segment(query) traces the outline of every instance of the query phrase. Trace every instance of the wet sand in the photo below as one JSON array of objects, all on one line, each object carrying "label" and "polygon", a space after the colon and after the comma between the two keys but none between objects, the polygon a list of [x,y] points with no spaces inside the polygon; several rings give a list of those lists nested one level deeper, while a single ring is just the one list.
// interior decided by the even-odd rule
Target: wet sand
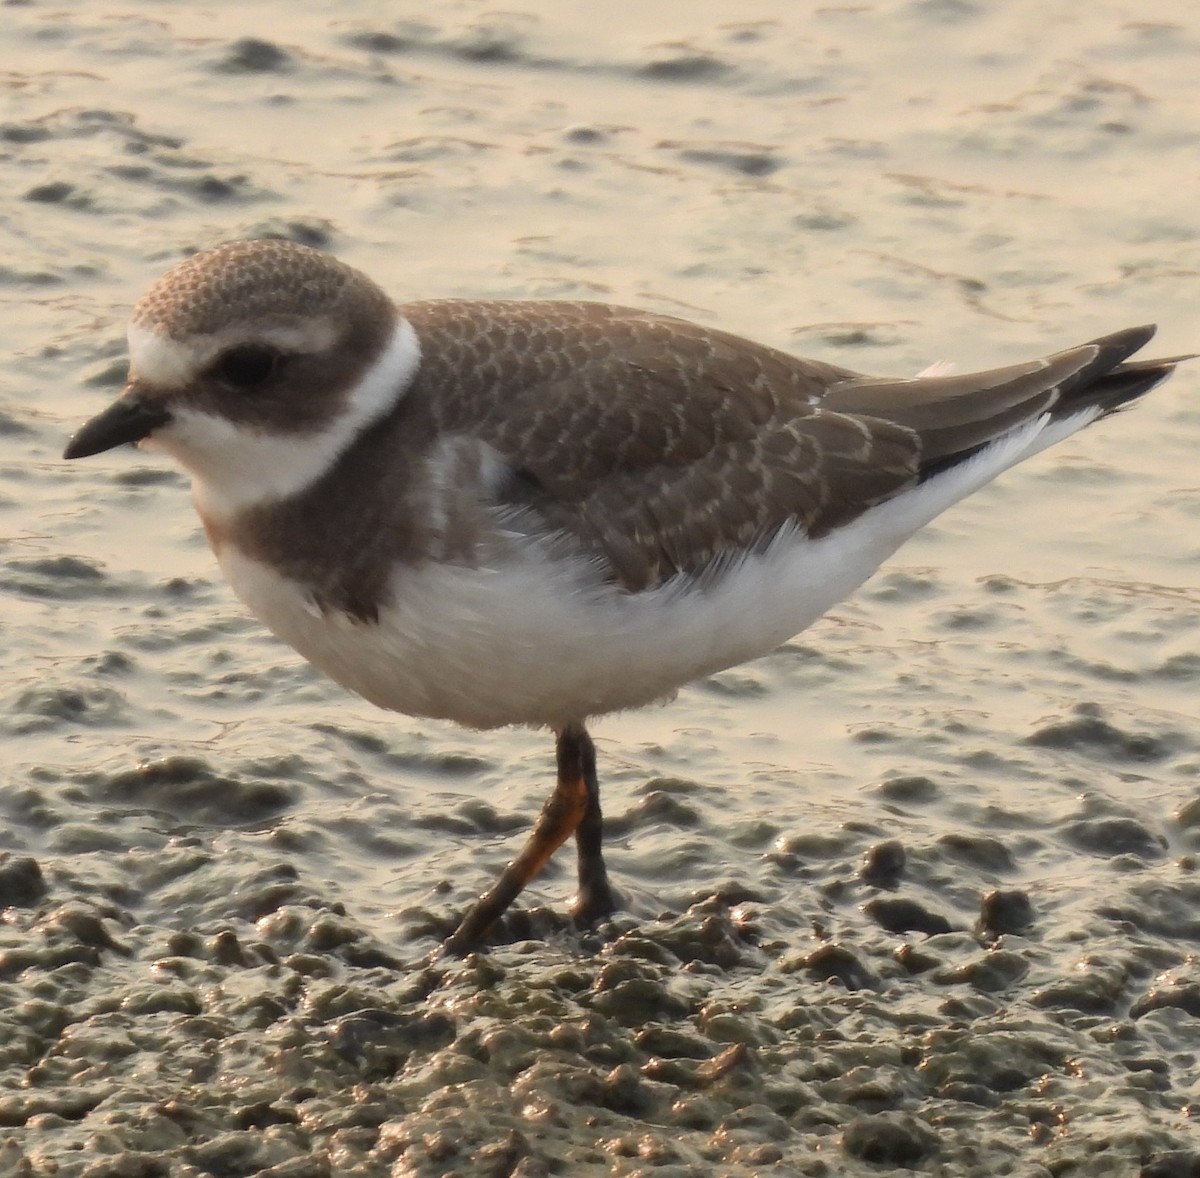
[{"label": "wet sand", "polygon": [[1175,5],[932,2],[811,8],[782,4],[550,5],[499,11],[479,5],[8,5],[8,106],[0,131],[5,243],[0,465],[4,784],[0,799],[0,1173],[44,1175],[867,1175],[898,1166],[933,1175],[1194,1175],[1199,1165],[1200,855],[1200,368],[1186,369],[1144,403],[1010,473],[923,532],[856,596],[771,657],[684,689],[674,703],[597,724],[611,869],[628,909],[591,935],[568,927],[569,854],[537,882],[491,954],[430,966],[426,956],[519,844],[550,784],[551,738],[521,729],[481,734],[377,712],[320,679],[248,617],[219,579],[177,473],[130,451],[69,467],[58,458],[67,434],[121,387],[126,311],[148,282],[188,250],[271,232],[334,250],[402,299],[446,296],[599,298],[676,313],[865,371],[904,375],[940,359],[971,368],[1030,357],[1127,324],[1157,320],[1161,355],[1198,347],[1200,37]]}]

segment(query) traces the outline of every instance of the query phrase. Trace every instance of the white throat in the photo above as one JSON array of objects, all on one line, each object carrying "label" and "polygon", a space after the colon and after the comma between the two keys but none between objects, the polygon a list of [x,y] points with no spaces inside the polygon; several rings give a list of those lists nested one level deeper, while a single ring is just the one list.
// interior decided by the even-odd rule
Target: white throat
[{"label": "white throat", "polygon": [[193,498],[202,515],[213,520],[229,519],[245,509],[292,495],[313,483],[327,471],[358,434],[392,408],[405,393],[420,366],[421,345],[409,321],[399,317],[386,349],[353,387],[340,414],[316,432],[307,434],[279,434],[237,423],[227,418],[185,407],[174,410],[172,423],[141,444],[145,449],[159,449],[171,456],[193,476]]}]

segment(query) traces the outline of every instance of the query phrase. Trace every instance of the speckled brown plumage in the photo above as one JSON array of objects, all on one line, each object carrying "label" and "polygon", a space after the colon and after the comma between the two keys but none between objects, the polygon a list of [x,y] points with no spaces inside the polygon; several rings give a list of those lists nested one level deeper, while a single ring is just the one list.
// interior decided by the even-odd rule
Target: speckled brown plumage
[{"label": "speckled brown plumage", "polygon": [[272,322],[291,321],[313,315],[349,316],[364,302],[378,301],[377,292],[363,285],[355,269],[319,251],[301,249],[281,240],[232,241],[180,262],[148,289],[134,308],[130,324],[160,332],[178,341],[222,332],[232,325],[269,326]]},{"label": "speckled brown plumage", "polygon": [[[916,438],[886,423],[875,433],[818,407],[827,386],[853,374],[830,366],[805,362],[717,331],[645,312],[588,303],[493,303],[431,302],[400,308],[429,346],[412,397],[427,397],[439,429],[477,437],[503,455],[522,476],[509,491],[511,501],[539,514],[550,526],[573,538],[628,590],[645,589],[680,572],[698,573],[726,554],[752,547],[791,521],[814,533],[833,525],[851,502],[855,514],[916,476]],[[851,469],[872,472],[848,499],[840,484]]]},{"label": "speckled brown plumage", "polygon": [[120,399],[81,428],[65,453],[78,458],[136,440],[164,449],[192,474],[196,503],[230,584],[267,625],[332,678],[384,708],[485,728],[517,722],[555,729],[557,783],[527,843],[445,944],[453,954],[473,949],[560,844],[574,834],[580,863],[576,918],[590,924],[620,906],[603,865],[600,794],[587,718],[665,698],[682,684],[766,653],[852,591],[915,530],[1002,470],[1142,394],[1169,374],[1173,361],[1125,362],[1153,333],[1137,327],[1038,361],[982,374],[914,380],[875,380],[662,315],[588,303],[438,301],[394,307],[374,283],[334,259],[286,242],[226,246],[171,270],[138,305],[131,335],[131,381]]},{"label": "speckled brown plumage", "polygon": [[[188,400],[196,409],[286,433],[317,432],[386,342],[394,325],[394,305],[374,284],[364,282],[358,272],[330,256],[277,240],[231,242],[182,262],[152,285],[134,308],[130,327],[185,344],[207,341],[214,366],[195,371],[189,384]],[[247,395],[222,383],[219,359],[240,344],[255,344],[270,332],[318,342],[337,339],[339,347],[294,346],[285,357],[286,379]]]},{"label": "speckled brown plumage", "polygon": [[[988,373],[910,381],[874,379],[671,317],[597,303],[440,300],[400,305],[421,343],[420,372],[391,412],[356,440],[320,481],[283,502],[260,505],[210,531],[215,544],[231,541],[312,584],[317,602],[370,618],[383,600],[392,563],[434,559],[476,564],[496,557],[496,546],[536,535],[590,559],[598,577],[637,593],[683,573],[705,580],[788,528],[819,538],[980,447],[1009,428],[1076,395],[1124,401],[1126,386],[1147,387],[1162,377],[1163,367],[1120,364],[1149,334],[1138,328],[1051,358]],[[270,328],[330,323],[338,346],[286,357],[285,377],[248,397],[208,371],[197,374],[186,394],[196,407],[284,434],[315,432],[340,412],[347,389],[386,343],[396,311],[375,285],[335,258],[285,242],[236,242],[183,262],[152,287],[135,310],[134,324],[179,340],[255,338]],[[499,456],[509,472],[496,486],[490,483],[488,456]]]}]

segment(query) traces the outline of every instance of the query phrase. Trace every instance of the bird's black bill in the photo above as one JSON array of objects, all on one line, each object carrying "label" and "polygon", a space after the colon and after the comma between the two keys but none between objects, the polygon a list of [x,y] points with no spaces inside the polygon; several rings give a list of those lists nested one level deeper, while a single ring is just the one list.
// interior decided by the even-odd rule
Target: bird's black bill
[{"label": "bird's black bill", "polygon": [[134,392],[121,397],[106,409],[85,423],[71,438],[64,452],[65,460],[91,456],[122,445],[139,441],[169,421],[170,413],[165,406],[148,402]]}]

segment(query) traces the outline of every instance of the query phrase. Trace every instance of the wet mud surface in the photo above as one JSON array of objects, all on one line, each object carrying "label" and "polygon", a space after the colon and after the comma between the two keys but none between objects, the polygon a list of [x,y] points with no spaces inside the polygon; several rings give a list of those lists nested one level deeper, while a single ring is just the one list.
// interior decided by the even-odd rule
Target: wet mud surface
[{"label": "wet mud surface", "polygon": [[1046,352],[1124,325],[1157,319],[1165,355],[1198,347],[1197,31],[1176,5],[927,2],[889,6],[649,5],[404,6],[11,4],[1,9],[9,53],[0,147],[4,380],[0,395],[0,742],[0,1174],[98,1178],[374,1175],[989,1175],[1184,1178],[1200,1173],[1200,474],[1200,378],[1187,368],[1145,403],[1013,472],[927,529],[851,600],[769,658],[688,687],[669,705],[596,726],[611,872],[626,906],[609,925],[581,932],[567,921],[571,856],[554,861],[488,951],[459,962],[433,956],[457,918],[520,844],[552,780],[552,739],[523,729],[480,734],[379,713],[328,684],[260,630],[219,580],[178,474],[130,451],[70,468],[58,458],[68,433],[121,387],[126,310],[149,280],[186,252],[237,236],[276,233],[338,252],[402,299],[446,296],[599,298],[681,314],[869,372],[909,374],[938,359],[977,367]]}]

